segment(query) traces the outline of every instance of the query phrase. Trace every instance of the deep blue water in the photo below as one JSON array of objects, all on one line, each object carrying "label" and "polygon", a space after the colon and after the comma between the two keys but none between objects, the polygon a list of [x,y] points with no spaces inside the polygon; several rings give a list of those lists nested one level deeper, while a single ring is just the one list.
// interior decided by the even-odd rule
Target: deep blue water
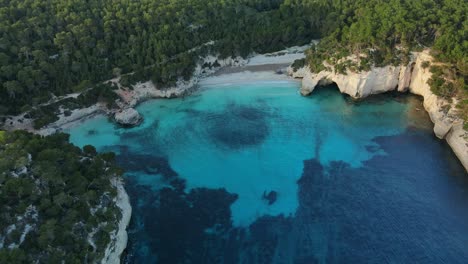
[{"label": "deep blue water", "polygon": [[299,83],[292,81],[255,82],[205,86],[187,98],[149,101],[137,107],[146,120],[140,127],[129,129],[119,128],[103,117],[88,120],[70,130],[72,142],[78,145],[93,144],[101,151],[114,151],[121,166],[126,169],[126,187],[131,199],[133,211],[126,262],[131,263],[466,263],[468,259],[468,176],[446,144],[432,136],[432,126],[418,99],[412,96],[383,95],[356,102],[342,95],[332,86],[321,88],[308,97],[298,95]]}]

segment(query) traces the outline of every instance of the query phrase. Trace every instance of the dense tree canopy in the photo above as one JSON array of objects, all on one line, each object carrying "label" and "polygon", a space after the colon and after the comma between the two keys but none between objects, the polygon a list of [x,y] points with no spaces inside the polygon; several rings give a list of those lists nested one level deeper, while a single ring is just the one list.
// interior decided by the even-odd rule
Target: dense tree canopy
[{"label": "dense tree canopy", "polygon": [[379,65],[402,62],[412,49],[432,46],[438,58],[453,64],[458,74],[467,75],[468,25],[466,17],[468,9],[466,0],[332,0],[144,0],[138,1],[116,0],[91,1],[75,0],[66,1],[0,0],[0,114],[22,112],[37,104],[48,100],[52,94],[59,95],[87,88],[116,74],[134,72],[136,79],[151,79],[159,85],[172,84],[177,77],[190,77],[195,63],[199,56],[208,53],[217,53],[224,57],[232,55],[246,55],[253,51],[261,52],[277,50],[286,46],[307,43],[313,38],[324,38],[317,53],[311,52],[312,64],[317,66],[319,60],[372,51],[369,61],[364,61],[361,70],[373,63]]},{"label": "dense tree canopy", "polygon": [[[367,49],[375,51],[372,55],[378,63],[390,63],[397,52],[396,48],[410,50],[433,46],[436,55],[439,59],[456,64],[459,70],[466,73],[468,56],[468,3],[463,0],[426,0],[406,1],[398,0],[382,1],[378,0],[368,1],[363,0],[349,1],[338,1],[334,8],[341,13],[338,25],[333,31],[327,32],[324,42],[332,52],[340,48],[350,54],[359,54]],[[328,55],[334,55],[330,51]]]},{"label": "dense tree canopy", "polygon": [[[324,33],[324,37],[320,43],[309,51],[306,62],[310,67],[312,71],[319,71],[324,69],[323,60],[333,65],[335,70],[345,74],[347,69],[355,71],[369,70],[371,66],[408,64],[410,52],[431,47],[432,53],[437,60],[436,65],[427,65],[433,74],[432,79],[429,83],[433,92],[449,100],[457,96],[460,116],[468,121],[468,2],[464,0],[391,0],[387,1],[375,0],[345,0],[331,2],[332,10],[327,16],[326,21],[330,21],[333,17],[337,18],[334,28]],[[358,62],[341,59],[354,54],[358,58]]]},{"label": "dense tree canopy", "polygon": [[[311,13],[299,8],[293,3],[285,4],[280,0],[156,0],[127,1],[123,0],[87,1],[77,0],[66,1],[58,0],[46,1],[30,0],[0,0],[0,113],[16,113],[49,98],[51,93],[58,95],[85,88],[79,84],[94,83],[111,78],[113,73],[139,71],[159,82],[163,83],[173,79],[175,75],[190,75],[195,60],[200,53],[207,53],[207,49],[218,52],[223,56],[238,55],[246,55],[253,50],[258,51],[276,50],[289,45],[310,41],[316,31],[307,17],[317,17]],[[204,47],[194,52],[188,52],[196,47]],[[203,45],[213,41],[213,45]]]},{"label": "dense tree canopy", "polygon": [[93,146],[85,146],[83,150],[68,143],[68,135],[58,134],[47,137],[43,137],[23,132],[0,132],[0,263],[61,263],[65,259],[70,263],[95,263],[103,257],[104,250],[110,240],[110,231],[115,230],[121,214],[112,200],[116,195],[116,188],[110,183],[111,179],[120,177],[121,171],[115,167],[112,154],[97,154]]},{"label": "dense tree canopy", "polygon": [[[449,98],[457,96],[466,121],[468,117],[468,2],[464,0],[109,0],[94,1],[74,0],[0,0],[0,116],[27,111],[57,95],[85,90],[78,98],[66,101],[68,109],[89,105],[101,97],[110,104],[115,96],[110,86],[100,83],[117,75],[131,73],[132,81],[152,79],[159,87],[172,84],[178,77],[189,78],[199,57],[208,54],[216,54],[222,57],[247,55],[252,52],[267,52],[281,49],[287,46],[309,43],[311,39],[321,38],[320,43],[310,49],[306,60],[295,62],[294,67],[309,66],[312,71],[324,70],[323,60],[335,65],[335,70],[345,73],[348,68],[358,71],[374,66],[405,63],[411,51],[431,47],[440,65],[427,65],[434,74],[430,84],[436,94]],[[67,136],[60,134],[45,138],[21,132],[8,133],[0,132],[0,263],[26,262],[53,263],[60,260],[66,254],[71,263],[89,263],[100,258],[109,237],[109,231],[115,229],[116,208],[108,203],[115,195],[115,190],[108,181],[120,172],[114,167],[111,154],[97,154],[90,145],[82,150],[69,144]],[[58,106],[52,104],[42,108],[35,108],[28,114],[38,120],[37,128],[51,121]],[[361,57],[360,63],[356,65],[340,59],[350,55]],[[86,240],[93,231],[94,247]],[[97,223],[107,223],[96,229]]]}]

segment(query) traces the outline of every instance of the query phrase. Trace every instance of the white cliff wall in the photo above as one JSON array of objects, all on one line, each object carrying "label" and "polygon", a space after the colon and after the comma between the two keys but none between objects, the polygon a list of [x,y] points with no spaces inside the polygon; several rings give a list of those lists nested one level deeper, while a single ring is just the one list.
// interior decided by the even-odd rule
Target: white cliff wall
[{"label": "white cliff wall", "polygon": [[317,85],[322,85],[334,82],[336,83],[341,93],[347,94],[354,98],[362,98],[374,94],[378,94],[396,89],[399,83],[400,67],[388,66],[380,68],[372,68],[370,71],[357,73],[353,72],[348,72],[346,75],[329,71],[323,71],[319,73],[311,73],[307,67],[294,72],[289,68],[287,73],[296,78],[303,78],[301,92],[302,95],[307,95],[311,93]]},{"label": "white cliff wall", "polygon": [[[426,50],[425,52],[415,54],[415,58],[411,76],[411,81],[409,85],[409,90],[411,93],[423,96],[424,100],[424,106],[434,124],[434,132],[437,137],[441,139],[445,138],[448,143],[467,171],[468,171],[468,151],[467,134],[463,127],[463,121],[456,117],[455,113],[456,109],[453,103],[451,104],[444,100],[433,94],[427,81],[431,78],[431,74],[428,68],[424,69],[421,64],[426,61],[432,62],[433,59]],[[444,110],[444,106],[450,106],[450,111]]]},{"label": "white cliff wall", "polygon": [[450,104],[445,100],[432,93],[427,81],[432,77],[429,68],[423,68],[422,63],[426,61],[430,62],[434,61],[427,50],[423,52],[413,53],[413,58],[407,66],[399,66],[373,67],[370,71],[357,73],[348,71],[346,75],[330,71],[324,71],[317,73],[311,73],[308,67],[302,68],[295,72],[290,67],[287,72],[293,77],[302,79],[301,95],[309,95],[319,85],[323,85],[332,83],[336,83],[341,93],[347,94],[354,98],[363,98],[370,95],[396,90],[401,92],[408,91],[424,98],[424,106],[434,124],[434,132],[437,137],[446,140],[465,168],[468,170],[468,149],[467,136],[463,126],[463,121],[457,118],[454,112],[456,111],[454,105],[451,105],[450,111],[444,111]]}]

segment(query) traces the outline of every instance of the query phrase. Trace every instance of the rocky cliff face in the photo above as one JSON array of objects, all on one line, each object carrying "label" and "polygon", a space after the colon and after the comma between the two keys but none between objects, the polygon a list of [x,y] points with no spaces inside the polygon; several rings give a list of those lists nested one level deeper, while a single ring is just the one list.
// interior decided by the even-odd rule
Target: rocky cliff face
[{"label": "rocky cliff face", "polygon": [[308,68],[302,68],[296,72],[288,71],[294,78],[303,78],[301,92],[302,95],[308,95],[313,91],[316,86],[329,84],[333,82],[336,83],[340,91],[349,95],[354,98],[362,98],[374,94],[382,93],[396,89],[398,85],[400,71],[400,67],[388,66],[381,68],[374,68],[370,71],[357,73],[353,72],[349,72],[345,75],[329,71],[324,71],[317,73],[311,73]]},{"label": "rocky cliff face", "polygon": [[336,83],[341,92],[349,95],[354,98],[363,98],[370,95],[395,90],[402,92],[408,91],[424,98],[424,106],[434,124],[434,132],[437,137],[446,140],[462,163],[464,167],[468,170],[468,149],[467,134],[463,127],[463,120],[458,119],[455,114],[455,109],[454,105],[439,97],[432,93],[427,82],[431,77],[429,69],[422,66],[425,61],[432,62],[433,58],[429,54],[428,50],[412,54],[412,59],[408,65],[397,66],[375,67],[367,72],[348,72],[346,75],[330,71],[324,71],[317,73],[313,73],[306,67],[294,72],[292,68],[288,68],[288,74],[296,78],[302,78],[301,94],[305,96],[311,94],[315,87],[332,83]]}]

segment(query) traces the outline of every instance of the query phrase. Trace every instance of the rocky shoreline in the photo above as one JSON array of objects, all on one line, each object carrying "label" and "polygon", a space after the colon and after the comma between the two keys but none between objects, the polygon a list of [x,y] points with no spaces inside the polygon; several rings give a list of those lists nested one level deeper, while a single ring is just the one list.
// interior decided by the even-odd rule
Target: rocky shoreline
[{"label": "rocky shoreline", "polygon": [[[424,106],[434,124],[434,132],[437,137],[446,140],[465,168],[468,170],[468,146],[462,120],[456,119],[454,106],[448,111],[444,111],[449,103],[433,94],[427,82],[431,76],[429,69],[422,66],[423,62],[433,60],[428,51],[414,53],[411,62],[405,66],[389,66],[378,68],[373,68],[368,72],[341,74],[329,71],[323,71],[319,73],[311,73],[307,66],[296,71],[290,67],[286,68],[289,76],[302,79],[301,95],[310,95],[316,86],[332,83],[336,83],[341,92],[349,95],[354,98],[363,98],[373,94],[377,94],[397,90],[401,92],[407,91],[424,97]],[[247,60],[240,58],[230,58],[221,60],[213,56],[205,57],[197,66],[193,77],[187,81],[180,80],[175,87],[160,90],[150,81],[136,84],[130,89],[119,86],[117,93],[120,98],[118,104],[119,108],[111,111],[107,110],[103,104],[97,104],[87,108],[74,110],[69,116],[59,115],[59,120],[39,130],[33,130],[31,120],[18,121],[22,116],[13,117],[4,128],[8,130],[17,129],[22,129],[43,135],[48,135],[78,124],[85,119],[101,114],[113,117],[115,121],[123,125],[133,126],[137,125],[143,120],[134,107],[143,101],[155,98],[171,98],[185,96],[202,80],[207,81],[206,77],[211,76],[217,77],[216,73],[221,69],[223,74],[234,74],[244,71],[268,71],[272,72],[291,64],[294,60],[304,58],[304,47],[295,47],[297,48],[265,55],[256,55]],[[119,263],[121,254],[126,247],[128,238],[126,229],[130,221],[131,209],[128,196],[121,180],[112,183],[118,189],[118,195],[115,202],[122,212],[122,217],[119,223],[119,228],[111,234],[111,242],[106,249],[102,263]],[[119,79],[108,80],[119,85]],[[204,64],[220,66],[204,68]]]},{"label": "rocky shoreline", "polygon": [[466,170],[468,171],[468,150],[467,133],[463,128],[463,121],[456,116],[455,102],[451,103],[433,94],[427,82],[432,77],[428,67],[424,67],[423,64],[430,63],[434,61],[428,50],[421,52],[413,52],[411,61],[407,65],[399,66],[373,67],[370,71],[362,72],[352,72],[348,71],[347,74],[342,74],[332,71],[322,71],[318,73],[312,73],[308,67],[304,67],[295,71],[290,66],[288,69],[288,74],[293,77],[302,79],[301,95],[307,96],[312,93],[315,87],[332,83],[336,83],[341,93],[347,94],[356,99],[364,98],[370,95],[392,91],[407,92],[422,96],[424,101],[424,107],[434,124],[434,133],[440,139],[445,139]]},{"label": "rocky shoreline", "polygon": [[[255,71],[269,69],[273,72],[279,67],[285,68],[295,60],[305,57],[304,52],[308,46],[293,47],[286,50],[268,54],[258,55],[253,55],[249,59],[235,58],[219,59],[214,56],[206,56],[197,66],[193,76],[189,81],[178,80],[176,86],[164,89],[158,89],[151,81],[138,83],[130,89],[121,86],[118,78],[107,81],[117,84],[119,88],[116,92],[120,99],[117,101],[118,109],[108,110],[105,105],[99,103],[86,108],[72,110],[70,114],[66,115],[62,113],[57,121],[46,126],[40,129],[33,129],[33,120],[25,118],[25,113],[20,115],[8,118],[3,127],[6,130],[13,130],[20,129],[43,135],[48,135],[65,130],[70,127],[78,124],[84,120],[91,118],[97,115],[105,115],[111,117],[118,123],[124,126],[136,126],[143,120],[134,107],[146,100],[158,98],[172,98],[184,96],[190,93],[190,91],[196,87],[199,82],[209,76],[213,75],[221,69],[230,69],[237,68],[236,72],[247,71]],[[132,208],[122,180],[113,180],[112,184],[116,187],[118,192],[115,202],[121,211],[122,216],[118,224],[118,229],[111,233],[111,240],[106,249],[101,263],[120,263],[121,254],[126,248],[128,237],[126,230],[130,221]],[[216,65],[216,67],[203,67],[203,65]]]},{"label": "rocky shoreline", "polygon": [[101,264],[111,264],[120,263],[121,255],[125,249],[127,245],[128,239],[128,235],[126,230],[130,222],[132,209],[129,199],[128,195],[125,190],[122,180],[118,179],[114,179],[112,182],[113,186],[115,186],[117,190],[117,197],[115,198],[115,202],[117,206],[122,212],[122,216],[118,224],[118,230],[111,233],[111,241],[108,245],[105,251]]},{"label": "rocky shoreline", "polygon": [[159,98],[165,98],[169,99],[188,95],[192,90],[196,88],[199,82],[210,76],[216,76],[218,72],[227,74],[231,72],[253,71],[251,72],[269,70],[275,71],[281,68],[285,68],[297,59],[301,59],[305,57],[305,51],[310,45],[293,47],[280,51],[267,54],[252,54],[249,58],[245,59],[239,57],[220,59],[216,56],[208,56],[201,58],[196,67],[192,77],[187,81],[180,79],[175,86],[162,89],[158,89],[152,81],[140,82],[134,85],[130,88],[124,87],[120,84],[120,78],[116,78],[106,81],[114,84],[118,86],[116,92],[120,98],[116,101],[118,108],[110,110],[106,108],[105,104],[99,103],[86,108],[72,110],[70,115],[60,114],[58,120],[40,129],[33,129],[33,119],[24,118],[26,113],[15,116],[8,117],[3,126],[4,130],[13,130],[20,129],[43,135],[49,135],[61,131],[79,123],[84,120],[93,116],[102,114],[108,116],[121,125],[126,126],[133,126],[138,125],[141,120],[134,108],[139,104],[147,100]]}]

